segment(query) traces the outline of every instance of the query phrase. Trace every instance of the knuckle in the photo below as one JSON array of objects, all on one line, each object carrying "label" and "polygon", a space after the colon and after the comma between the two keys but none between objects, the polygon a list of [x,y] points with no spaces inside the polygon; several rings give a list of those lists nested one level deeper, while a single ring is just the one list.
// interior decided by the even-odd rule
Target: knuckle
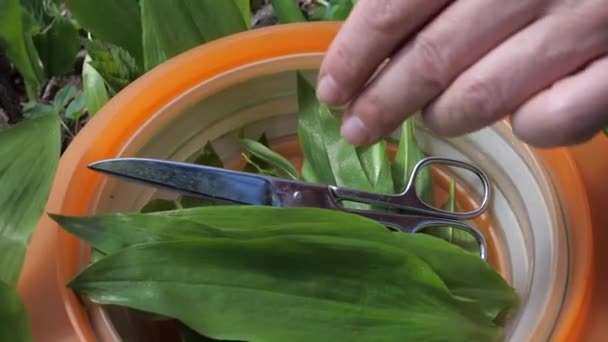
[{"label": "knuckle", "polygon": [[501,108],[500,102],[501,96],[498,91],[496,83],[487,78],[481,77],[476,77],[464,87],[461,97],[462,101],[461,105],[463,109],[463,113],[468,116],[472,116],[476,117],[483,116],[493,117]]},{"label": "knuckle", "polygon": [[[368,15],[364,15],[362,18],[366,25],[372,29],[381,33],[389,35],[393,35],[404,26],[404,22],[407,22],[404,17],[402,12],[395,8],[395,0],[373,0],[366,3],[365,13],[369,13]],[[396,0],[401,1],[403,0]]]},{"label": "knuckle", "polygon": [[413,45],[413,50],[417,60],[419,73],[420,78],[425,82],[427,87],[436,91],[440,91],[449,85],[449,80],[447,76],[447,65],[445,54],[438,40],[426,34],[422,33],[415,38]]}]

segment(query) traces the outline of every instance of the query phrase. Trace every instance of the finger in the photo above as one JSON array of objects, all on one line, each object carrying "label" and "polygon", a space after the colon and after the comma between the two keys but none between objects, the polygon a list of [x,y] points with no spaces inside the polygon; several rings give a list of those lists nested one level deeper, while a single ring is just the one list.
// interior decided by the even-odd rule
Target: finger
[{"label": "finger", "polygon": [[317,96],[320,101],[336,106],[345,104],[367,81],[372,75],[376,69],[390,54],[396,47],[398,43],[416,30],[435,14],[451,0],[360,0],[353,9],[329,48],[320,68],[317,89]]},{"label": "finger", "polygon": [[453,3],[401,50],[379,74],[352,103],[346,114],[342,130],[345,138],[354,143],[370,143],[388,134],[403,120],[412,113],[422,108],[432,99],[441,93],[457,75],[482,56],[489,50],[498,45],[512,33],[535,19],[542,9],[538,1],[470,0]]},{"label": "finger", "polygon": [[587,140],[608,125],[608,57],[603,57],[593,63],[581,72],[557,82],[554,86],[542,92],[527,102],[518,110],[514,114],[512,120],[513,131],[519,138],[528,143],[540,147],[553,147],[580,143]]},{"label": "finger", "polygon": [[607,12],[608,6],[585,7],[581,5],[564,15],[560,13],[549,15],[534,23],[510,38],[458,77],[448,89],[422,113],[427,126],[439,134],[448,135],[458,135],[476,130],[493,123],[508,113],[512,113],[526,100],[559,79],[573,72],[608,49],[608,32],[602,28],[606,23],[602,15],[596,15],[597,11]]}]

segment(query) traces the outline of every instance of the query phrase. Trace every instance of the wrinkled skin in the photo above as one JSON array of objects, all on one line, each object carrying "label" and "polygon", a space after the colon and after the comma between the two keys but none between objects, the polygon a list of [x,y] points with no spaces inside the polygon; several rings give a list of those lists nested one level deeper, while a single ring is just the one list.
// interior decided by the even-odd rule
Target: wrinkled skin
[{"label": "wrinkled skin", "polygon": [[[348,105],[341,132],[349,142],[359,144],[372,143],[392,132],[404,119],[419,111],[427,126],[436,132],[448,136],[460,135],[480,129],[510,114],[514,133],[525,142],[542,147],[563,146],[587,141],[608,124],[608,0],[538,0],[516,1],[494,0],[360,0],[333,42],[321,67],[317,95],[322,102],[337,106]],[[388,57],[388,62],[375,77],[370,77]]]}]

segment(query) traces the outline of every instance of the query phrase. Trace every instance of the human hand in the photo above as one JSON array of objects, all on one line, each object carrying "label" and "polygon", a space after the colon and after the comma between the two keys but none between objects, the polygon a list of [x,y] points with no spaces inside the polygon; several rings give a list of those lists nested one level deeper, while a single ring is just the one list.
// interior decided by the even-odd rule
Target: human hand
[{"label": "human hand", "polygon": [[[370,144],[391,133],[407,117],[418,111],[428,127],[440,134],[451,136],[467,133],[491,124],[510,113],[514,132],[519,138],[533,145],[545,147],[573,144],[586,141],[608,124],[608,2],[600,0],[536,0],[516,1],[494,0],[359,0],[332,44],[321,66],[317,95],[322,102],[339,107],[349,103],[342,126],[342,133],[347,141],[357,144]],[[370,82],[366,84],[379,65],[389,57],[388,62]]]}]

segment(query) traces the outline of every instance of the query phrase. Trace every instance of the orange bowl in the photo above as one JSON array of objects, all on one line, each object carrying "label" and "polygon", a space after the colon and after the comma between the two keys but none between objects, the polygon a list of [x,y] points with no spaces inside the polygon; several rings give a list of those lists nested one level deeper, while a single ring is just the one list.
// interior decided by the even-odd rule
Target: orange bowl
[{"label": "orange bowl", "polygon": [[[249,31],[212,42],[186,52],[157,67],[130,85],[110,101],[87,125],[76,138],[62,157],[46,211],[68,215],[87,215],[104,195],[98,190],[109,185],[102,176],[87,169],[88,163],[153,148],[135,136],[149,137],[162,133],[166,126],[176,124],[168,119],[160,118],[159,113],[172,106],[181,111],[189,110],[179,102],[188,103],[186,90],[199,87],[196,97],[218,92],[229,85],[247,81],[255,76],[240,71],[247,65],[277,61],[286,56],[303,56],[283,63],[285,70],[317,67],[319,59],[311,59],[309,55],[322,55],[339,29],[338,23],[305,23],[275,26]],[[608,215],[600,204],[602,189],[608,189],[608,180],[603,179],[602,171],[608,170],[608,160],[604,161],[596,157],[608,148],[608,141],[601,135],[592,141],[576,148],[543,150],[521,147],[533,156],[529,163],[538,163],[547,173],[547,183],[559,190],[555,197],[570,229],[566,232],[567,264],[563,298],[551,307],[558,313],[554,321],[539,324],[547,324],[540,330],[551,331],[551,340],[566,341],[599,338],[603,328],[600,323],[604,310],[608,310],[608,300],[599,290],[604,281],[598,271],[604,265],[601,258],[608,250],[599,248],[599,243],[608,237],[600,228],[608,224]],[[20,281],[20,289],[31,317],[35,340],[66,340],[89,341],[116,339],[115,332],[108,329],[107,317],[94,315],[64,284],[82,268],[86,251],[78,239],[62,230],[47,217],[43,217],[34,234]],[[505,132],[509,126],[505,120],[500,128]],[[228,74],[220,81],[219,76]]]}]

